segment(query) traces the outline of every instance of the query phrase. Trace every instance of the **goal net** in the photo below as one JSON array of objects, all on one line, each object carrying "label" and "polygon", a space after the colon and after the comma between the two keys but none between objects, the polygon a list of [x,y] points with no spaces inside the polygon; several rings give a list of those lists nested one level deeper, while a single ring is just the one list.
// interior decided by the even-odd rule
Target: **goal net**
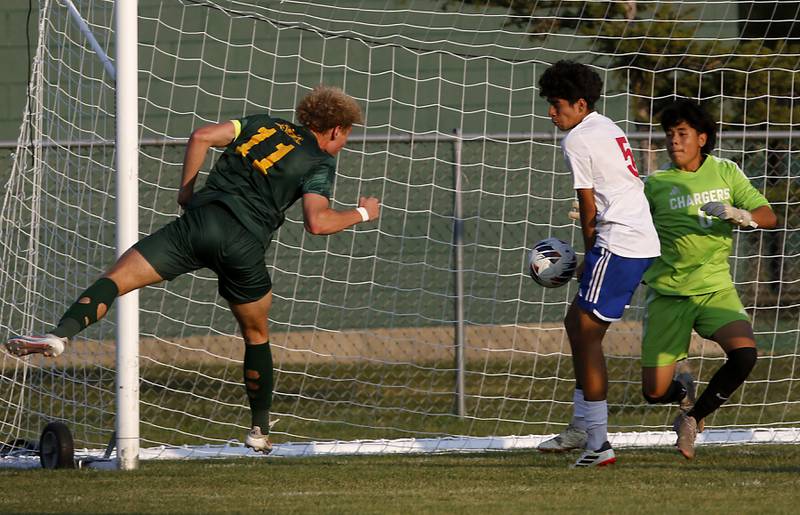
[{"label": "goal net", "polygon": [[[716,155],[734,160],[769,199],[781,222],[776,230],[735,233],[731,272],[757,333],[760,361],[745,385],[708,420],[698,443],[797,442],[800,417],[798,374],[800,160],[797,2],[528,2],[344,1],[311,1],[139,0],[139,228],[144,237],[180,214],[176,201],[185,139],[195,127],[263,111],[291,120],[297,101],[319,82],[340,86],[362,104],[366,118],[339,156],[333,203],[336,208],[354,207],[360,194],[381,198],[381,219],[326,238],[304,233],[300,205],[294,206],[266,254],[275,294],[269,325],[276,372],[273,410],[275,455],[531,448],[569,423],[574,382],[568,343],[561,323],[577,284],[543,290],[527,276],[527,251],[537,240],[555,235],[582,251],[581,230],[566,217],[575,193],[536,81],[549,64],[564,58],[590,63],[605,81],[598,109],[628,132],[642,175],[666,163],[660,129],[652,117],[674,97],[702,98],[720,123]],[[30,94],[14,158],[5,173],[0,230],[0,336],[45,332],[115,258],[115,119],[113,62],[104,64],[101,51],[114,56],[114,1],[85,0],[72,13],[69,1],[41,0]],[[213,274],[203,270],[141,290],[139,391],[142,458],[241,455],[250,417],[242,382],[243,343]],[[2,460],[29,450],[48,421],[68,424],[79,449],[105,449],[115,428],[114,317],[109,317],[77,336],[59,359],[0,357],[0,441]],[[639,356],[643,295],[640,290],[622,322],[613,324],[604,343],[609,368],[609,429],[615,446],[674,444],[674,406],[646,406],[641,397]],[[715,344],[694,336],[688,365],[703,387],[725,358]]]}]

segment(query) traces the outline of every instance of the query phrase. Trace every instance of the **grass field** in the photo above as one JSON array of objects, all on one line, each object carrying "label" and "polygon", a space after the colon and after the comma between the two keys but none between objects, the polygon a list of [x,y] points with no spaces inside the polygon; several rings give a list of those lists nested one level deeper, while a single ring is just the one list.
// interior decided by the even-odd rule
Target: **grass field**
[{"label": "grass field", "polygon": [[0,469],[0,513],[501,513],[796,513],[800,466],[800,446],[700,447],[696,461],[686,462],[670,449],[621,450],[618,464],[604,469],[576,470],[567,468],[576,455],[542,455],[531,451],[460,455],[218,460],[190,462],[143,462],[136,472],[120,472],[88,470],[60,471]]}]

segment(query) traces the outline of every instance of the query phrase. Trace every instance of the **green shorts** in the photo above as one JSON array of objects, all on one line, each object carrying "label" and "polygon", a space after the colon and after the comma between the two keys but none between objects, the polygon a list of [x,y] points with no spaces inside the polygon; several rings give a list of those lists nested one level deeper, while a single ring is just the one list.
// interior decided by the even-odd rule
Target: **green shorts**
[{"label": "green shorts", "polygon": [[271,280],[266,268],[264,244],[244,227],[222,204],[210,203],[187,211],[179,218],[133,245],[165,280],[171,280],[182,274],[205,267],[215,272],[218,277],[218,290],[220,295],[231,303],[242,304],[259,300],[271,290]]},{"label": "green shorts", "polygon": [[648,291],[643,332],[641,364],[644,367],[655,367],[669,365],[687,357],[693,328],[702,337],[708,339],[719,329],[732,322],[741,320],[750,321],[734,287],[710,293],[692,296],[678,296],[660,295],[652,289]]}]

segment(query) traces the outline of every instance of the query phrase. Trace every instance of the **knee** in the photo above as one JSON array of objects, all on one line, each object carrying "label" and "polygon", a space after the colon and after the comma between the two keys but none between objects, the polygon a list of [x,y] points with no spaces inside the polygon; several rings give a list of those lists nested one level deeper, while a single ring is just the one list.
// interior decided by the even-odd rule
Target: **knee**
[{"label": "knee", "polygon": [[648,388],[647,386],[643,386],[642,390],[642,394],[644,398],[648,404],[663,404],[670,403],[668,392],[660,391],[653,388]]},{"label": "knee", "polygon": [[259,312],[257,316],[253,316],[253,314],[246,314],[244,315],[240,313],[236,316],[242,336],[246,343],[253,344],[260,344],[269,341],[269,329],[267,319],[268,314]]},{"label": "knee", "polygon": [[666,384],[647,378],[643,378],[642,387],[642,396],[648,404],[665,404],[671,402],[669,399],[670,395],[671,382],[667,382]]},{"label": "knee", "polygon": [[269,331],[265,328],[242,328],[242,336],[246,344],[258,344],[270,341],[269,340]]},{"label": "knee", "polygon": [[753,347],[744,347],[742,348],[735,349],[727,353],[728,360],[727,358],[726,366],[736,371],[736,375],[743,380],[747,377],[754,367],[757,361],[757,350]]}]

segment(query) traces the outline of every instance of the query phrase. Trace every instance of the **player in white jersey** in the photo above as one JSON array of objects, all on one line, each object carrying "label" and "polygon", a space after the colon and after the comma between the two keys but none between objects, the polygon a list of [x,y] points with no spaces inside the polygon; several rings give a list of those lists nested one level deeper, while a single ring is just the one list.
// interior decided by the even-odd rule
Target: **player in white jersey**
[{"label": "player in white jersey", "polygon": [[561,143],[566,163],[573,174],[579,209],[573,218],[580,219],[585,249],[584,263],[579,268],[579,291],[569,309],[564,321],[571,347],[576,378],[573,418],[569,426],[559,435],[541,444],[538,449],[545,452],[559,452],[582,447],[584,451],[575,467],[603,466],[617,461],[607,438],[608,409],[606,401],[608,382],[605,360],[601,344],[609,324],[620,319],[646,269],[660,253],[660,246],[629,143],[623,131],[608,118],[596,112],[593,108],[601,93],[602,81],[598,74],[585,65],[569,61],[558,61],[539,78],[540,94],[550,103],[549,116],[558,129],[569,132]]}]

